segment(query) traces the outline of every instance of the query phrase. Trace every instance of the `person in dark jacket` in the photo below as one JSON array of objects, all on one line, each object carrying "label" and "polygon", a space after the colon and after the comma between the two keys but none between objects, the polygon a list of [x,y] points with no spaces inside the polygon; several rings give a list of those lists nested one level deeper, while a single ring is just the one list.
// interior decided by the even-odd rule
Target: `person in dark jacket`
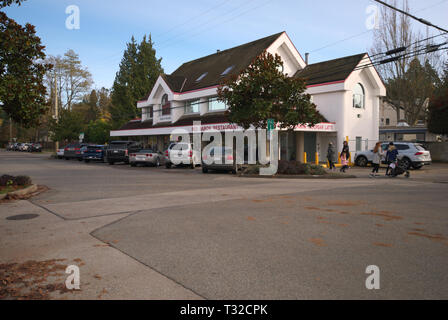
[{"label": "person in dark jacket", "polygon": [[386,154],[386,162],[388,165],[388,166],[386,170],[386,175],[389,175],[390,170],[392,169],[391,167],[392,163],[394,167],[395,167],[398,155],[398,151],[394,145],[393,142],[390,142],[389,145],[388,150]]},{"label": "person in dark jacket", "polygon": [[334,170],[335,169],[335,165],[334,164],[337,160],[336,152],[332,142],[330,142],[327,151],[327,159],[329,163],[329,168],[330,170]]}]

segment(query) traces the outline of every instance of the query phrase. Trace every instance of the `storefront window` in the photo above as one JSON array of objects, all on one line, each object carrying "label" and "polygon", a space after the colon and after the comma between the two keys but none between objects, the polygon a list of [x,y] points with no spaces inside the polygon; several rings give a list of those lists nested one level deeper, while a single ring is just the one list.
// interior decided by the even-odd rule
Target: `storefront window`
[{"label": "storefront window", "polygon": [[208,110],[210,111],[225,110],[226,108],[225,102],[219,101],[217,97],[211,97],[213,98],[209,98],[209,106]]},{"label": "storefront window", "polygon": [[185,105],[185,113],[188,114],[195,113],[199,113],[200,107],[200,100],[198,99],[194,100],[191,100],[186,102]]}]

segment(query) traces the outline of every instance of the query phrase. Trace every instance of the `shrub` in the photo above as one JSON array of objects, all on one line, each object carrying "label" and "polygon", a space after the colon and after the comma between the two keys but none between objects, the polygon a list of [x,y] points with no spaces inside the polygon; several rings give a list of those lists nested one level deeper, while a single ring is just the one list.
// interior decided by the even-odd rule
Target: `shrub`
[{"label": "shrub", "polygon": [[6,186],[13,185],[17,185],[16,178],[14,176],[8,175],[2,175],[0,178],[0,186]]},{"label": "shrub", "polygon": [[292,160],[290,161],[283,160],[279,160],[278,169],[278,174],[285,174],[289,175],[304,174],[306,173],[306,165],[303,164],[297,161]]},{"label": "shrub", "polygon": [[327,174],[326,170],[321,166],[320,165],[310,164],[306,164],[306,174],[313,175],[323,175]]},{"label": "shrub", "polygon": [[31,185],[32,183],[32,181],[30,177],[28,176],[18,176],[15,178],[16,184],[20,186],[24,186]]}]

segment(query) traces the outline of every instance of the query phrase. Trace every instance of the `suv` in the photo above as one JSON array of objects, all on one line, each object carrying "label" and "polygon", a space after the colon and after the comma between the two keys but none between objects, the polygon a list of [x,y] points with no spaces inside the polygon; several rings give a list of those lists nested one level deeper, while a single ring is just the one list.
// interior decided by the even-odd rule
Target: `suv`
[{"label": "suv", "polygon": [[[412,142],[393,142],[398,151],[398,159],[402,161],[406,166],[408,168],[420,169],[425,165],[430,165],[432,160],[431,159],[430,152],[425,149],[421,144]],[[371,163],[373,158],[373,150],[358,152],[355,155],[355,164],[358,166],[364,167]],[[381,145],[382,150],[386,151],[390,142],[383,142]],[[385,157],[384,155],[381,162],[385,163]]]},{"label": "suv", "polygon": [[112,165],[116,162],[123,162],[129,165],[129,154],[137,152],[141,149],[141,145],[139,142],[131,141],[112,141],[107,149],[106,155],[108,163]]},{"label": "suv", "polygon": [[193,170],[197,164],[201,164],[201,157],[200,152],[194,151],[192,143],[180,142],[171,143],[168,148],[165,152],[165,157],[166,159],[165,164],[166,168],[170,168],[174,165],[189,165]]}]

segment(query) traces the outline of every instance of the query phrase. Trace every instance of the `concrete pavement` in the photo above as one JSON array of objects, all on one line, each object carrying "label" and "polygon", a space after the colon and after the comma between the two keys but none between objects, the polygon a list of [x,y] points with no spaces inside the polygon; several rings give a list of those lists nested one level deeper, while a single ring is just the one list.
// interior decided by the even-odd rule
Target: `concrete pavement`
[{"label": "concrete pavement", "polygon": [[[355,169],[351,171],[364,178],[336,180],[257,179],[235,177],[229,174],[202,174],[199,169],[132,168],[124,165],[86,164],[76,161],[54,160],[45,155],[0,152],[1,173],[30,175],[36,183],[47,185],[51,190],[29,201],[0,204],[0,263],[66,259],[63,263],[81,264],[81,291],[74,293],[51,293],[51,298],[184,299],[294,299],[326,298],[331,299],[448,298],[448,280],[444,272],[448,259],[448,225],[446,196],[448,176],[448,166],[440,165],[413,172],[410,179],[367,178],[368,169]],[[365,267],[372,264],[379,265],[381,272],[381,290],[374,291],[365,289]],[[38,213],[39,217],[31,220],[11,221],[4,218],[21,213]]]}]

